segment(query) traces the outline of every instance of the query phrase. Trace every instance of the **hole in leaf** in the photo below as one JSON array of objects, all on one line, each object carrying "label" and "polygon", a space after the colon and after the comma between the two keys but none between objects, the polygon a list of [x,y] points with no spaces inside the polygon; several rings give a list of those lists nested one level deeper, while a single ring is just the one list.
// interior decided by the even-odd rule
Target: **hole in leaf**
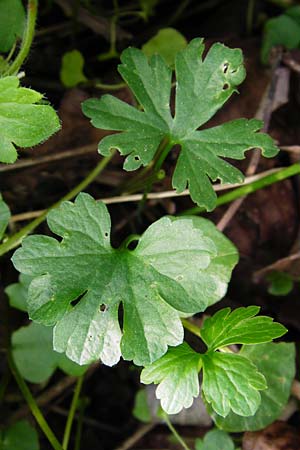
[{"label": "hole in leaf", "polygon": [[229,84],[227,83],[226,82],[223,86],[223,90],[228,90],[229,88]]},{"label": "hole in leaf", "polygon": [[74,308],[76,306],[85,295],[87,291],[84,292],[71,302],[71,304]]},{"label": "hole in leaf", "polygon": [[130,242],[127,247],[128,250],[133,250],[137,247],[138,243],[138,240],[134,240]]},{"label": "hole in leaf", "polygon": [[104,235],[106,238],[110,235],[109,234],[108,232],[105,232]]},{"label": "hole in leaf", "polygon": [[223,69],[223,73],[226,74],[228,70],[229,66],[230,65],[226,62],[225,64],[224,62]]},{"label": "hole in leaf", "polygon": [[107,304],[106,306],[103,302],[103,304],[101,304],[99,309],[100,309],[101,312],[105,312],[107,309]]},{"label": "hole in leaf", "polygon": [[140,161],[140,158],[137,154],[134,158],[135,161]]}]

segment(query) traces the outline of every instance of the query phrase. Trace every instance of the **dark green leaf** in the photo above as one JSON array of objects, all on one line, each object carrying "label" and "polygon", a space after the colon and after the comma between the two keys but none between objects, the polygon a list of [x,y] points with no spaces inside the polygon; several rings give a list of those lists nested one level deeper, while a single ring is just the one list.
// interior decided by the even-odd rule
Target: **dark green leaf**
[{"label": "dark green leaf", "polygon": [[264,316],[253,317],[261,310],[258,306],[251,306],[238,308],[232,311],[228,307],[219,311],[211,317],[206,319],[201,330],[201,337],[204,341],[210,350],[215,350],[233,344],[255,344],[268,342],[285,334],[287,331],[285,327],[277,322],[273,322],[272,318]]},{"label": "dark green leaf", "polygon": [[221,416],[226,417],[232,411],[241,416],[252,416],[257,410],[260,404],[261,398],[259,391],[267,388],[266,381],[263,375],[259,372],[254,364],[247,358],[238,354],[234,354],[214,352],[210,352],[202,356],[203,366],[203,375],[202,392],[205,399],[211,406],[214,411]]},{"label": "dark green leaf", "polygon": [[268,388],[261,392],[261,403],[258,409],[254,415],[250,417],[242,417],[231,412],[224,418],[213,413],[213,417],[218,427],[231,432],[252,431],[265,428],[279,418],[289,399],[292,383],[295,376],[295,345],[292,343],[268,343],[264,344],[243,347],[240,354],[253,362],[259,371],[265,376]]},{"label": "dark green leaf", "polygon": [[195,446],[195,450],[234,450],[235,448],[234,444],[231,438],[228,434],[221,430],[214,429],[206,433],[204,439],[196,439]]},{"label": "dark green leaf", "polygon": [[5,77],[0,79],[0,162],[9,163],[13,163],[17,158],[17,152],[15,146],[24,147],[31,147],[40,143],[59,130],[60,126],[58,116],[52,107],[47,105],[37,104],[43,98],[42,94],[27,88],[19,87],[19,80],[16,76]]},{"label": "dark green leaf", "polygon": [[38,439],[38,435],[35,429],[26,421],[22,420],[12,425],[7,429],[3,431],[2,436],[0,431],[0,446],[1,450],[39,450],[40,448]]},{"label": "dark green leaf", "polygon": [[11,216],[9,207],[8,206],[4,201],[2,198],[2,196],[0,193],[0,240],[2,239],[5,232]]},{"label": "dark green leaf", "polygon": [[201,364],[201,355],[192,350],[185,342],[176,348],[170,348],[168,352],[161,358],[142,370],[141,377],[141,382],[147,384],[154,383],[159,385],[156,391],[157,398],[161,400],[161,407],[169,414],[177,414],[184,408],[188,408],[192,405],[194,398],[199,395],[199,383],[198,374]]},{"label": "dark green leaf", "polygon": [[268,288],[268,293],[275,296],[283,296],[287,295],[292,291],[294,283],[292,277],[287,273],[274,271],[269,274],[268,273],[267,279],[270,284]]},{"label": "dark green leaf", "polygon": [[[141,237],[135,250],[131,251],[122,247],[117,250],[109,246],[110,218],[105,205],[86,194],[80,194],[74,203],[66,202],[48,214],[48,223],[51,231],[64,238],[61,243],[47,236],[30,236],[23,241],[23,247],[15,252],[13,261],[17,269],[26,274],[35,277],[29,288],[28,310],[32,319],[46,325],[56,325],[54,331],[54,350],[66,353],[69,358],[81,364],[86,364],[100,357],[105,364],[112,365],[118,362],[121,352],[125,360],[132,360],[139,365],[148,365],[164,354],[169,346],[179,345],[183,339],[183,329],[180,319],[181,315],[189,315],[205,310],[208,305],[217,301],[224,295],[233,268],[237,261],[236,248],[206,219],[195,217],[176,218],[165,217],[152,224]],[[118,311],[121,302],[124,310],[123,337],[118,320]],[[75,306],[69,304],[80,297]]]},{"label": "dark green leaf", "polygon": [[256,132],[262,127],[261,121],[240,119],[210,129],[195,131],[216,113],[236,90],[237,86],[244,80],[245,74],[242,53],[239,49],[230,49],[220,44],[214,44],[210,49],[205,59],[202,59],[204,48],[203,39],[193,39],[185,49],[177,53],[175,66],[176,78],[176,109],[174,119],[170,111],[171,70],[160,55],[153,55],[149,61],[142,51],[132,48],[127,49],[122,53],[119,71],[144,110],[140,111],[110,95],[103,96],[100,100],[90,99],[83,103],[83,113],[90,118],[95,127],[122,132],[104,138],[99,145],[99,153],[107,156],[112,148],[117,148],[122,155],[128,155],[124,164],[125,170],[133,170],[150,163],[163,139],[172,144],[181,145],[181,151],[173,177],[173,185],[180,193],[188,186],[193,200],[209,210],[214,209],[216,202],[216,195],[210,183],[217,180],[226,183],[243,182],[243,174],[221,158],[226,157],[243,160],[245,151],[255,147],[260,148],[265,157],[274,156],[278,150],[270,137]]},{"label": "dark green leaf", "polygon": [[150,423],[152,419],[151,414],[151,412],[149,408],[146,389],[141,389],[136,393],[134,406],[133,411],[133,416],[137,419],[141,421],[141,422]]},{"label": "dark green leaf", "polygon": [[17,38],[22,36],[25,23],[25,13],[23,5],[21,0],[0,0],[0,52],[8,52],[13,46]]}]

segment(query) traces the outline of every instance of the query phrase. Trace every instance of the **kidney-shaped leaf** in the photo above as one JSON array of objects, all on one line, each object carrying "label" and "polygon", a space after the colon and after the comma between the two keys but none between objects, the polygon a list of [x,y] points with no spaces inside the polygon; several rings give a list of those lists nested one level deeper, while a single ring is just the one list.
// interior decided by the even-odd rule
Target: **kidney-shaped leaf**
[{"label": "kidney-shaped leaf", "polygon": [[206,433],[203,439],[196,439],[195,446],[195,450],[234,450],[235,448],[233,441],[229,435],[223,431],[217,429],[213,429]]},{"label": "kidney-shaped leaf", "polygon": [[112,148],[117,148],[122,155],[128,155],[124,164],[125,170],[134,170],[151,162],[163,138],[172,145],[180,144],[181,150],[173,177],[173,185],[178,192],[182,192],[188,184],[192,200],[211,211],[216,203],[216,196],[210,181],[220,180],[225,183],[234,183],[243,181],[243,173],[221,158],[243,159],[245,151],[255,147],[260,148],[265,157],[274,156],[278,150],[270,137],[262,133],[257,133],[262,126],[262,122],[257,120],[238,119],[210,129],[196,131],[218,111],[245,78],[242,53],[240,49],[231,49],[219,43],[213,45],[204,60],[202,57],[204,50],[203,40],[198,38],[191,41],[187,47],[176,55],[175,67],[176,79],[176,99],[175,118],[170,113],[170,97],[172,72],[160,55],[153,55],[149,61],[142,51],[134,48],[129,48],[122,53],[119,71],[142,107],[143,112],[110,95],[104,95],[100,100],[90,99],[83,103],[83,111],[95,127],[122,132],[103,138],[99,145],[99,152],[106,156]]},{"label": "kidney-shaped leaf", "polygon": [[12,425],[7,429],[0,431],[0,446],[1,450],[39,450],[40,448],[37,431],[25,420],[21,420]]},{"label": "kidney-shaped leaf", "polygon": [[211,317],[206,319],[201,330],[201,337],[204,341],[210,350],[215,350],[233,344],[256,344],[268,342],[285,334],[287,330],[284,326],[279,323],[273,321],[272,317],[262,316],[253,317],[261,310],[258,306],[251,306],[238,308],[232,311],[228,307],[219,311]]},{"label": "kidney-shaped leaf", "polygon": [[[180,316],[193,314],[205,310],[208,304],[218,301],[224,294],[233,268],[237,261],[237,250],[207,219],[192,217],[179,218],[165,217],[152,224],[141,237],[135,251],[122,246],[117,250],[110,246],[110,219],[106,206],[86,194],[80,194],[74,203],[66,202],[48,214],[48,223],[51,231],[63,238],[62,243],[48,236],[32,236],[25,239],[22,248],[17,250],[13,257],[14,266],[21,272],[34,277],[30,285],[27,306],[32,320],[48,325],[54,325],[54,346],[57,351],[66,353],[69,358],[80,364],[86,364],[100,357],[105,364],[112,365],[119,361],[121,351],[124,359],[132,360],[139,365],[148,365],[166,352],[168,347],[179,345],[183,339],[183,331]],[[118,318],[120,302],[123,307],[123,334],[120,328]]]},{"label": "kidney-shaped leaf", "polygon": [[31,147],[40,143],[48,138],[60,128],[60,123],[57,115],[55,111],[51,106],[43,104],[37,104],[44,97],[39,93],[31,89],[19,87],[19,79],[15,76],[0,78],[0,162],[7,163],[12,163],[16,161],[17,157],[17,152],[15,146],[24,147]]}]

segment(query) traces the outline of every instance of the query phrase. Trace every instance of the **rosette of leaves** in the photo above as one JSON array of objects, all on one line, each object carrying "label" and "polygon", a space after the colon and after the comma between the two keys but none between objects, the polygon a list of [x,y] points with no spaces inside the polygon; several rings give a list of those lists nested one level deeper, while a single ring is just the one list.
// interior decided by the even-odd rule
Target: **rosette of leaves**
[{"label": "rosette of leaves", "polygon": [[[133,237],[124,242],[118,250],[110,246],[110,219],[106,206],[101,202],[96,202],[90,195],[81,193],[74,202],[63,202],[61,206],[48,214],[48,225],[53,233],[63,238],[61,242],[51,237],[35,235],[24,239],[22,246],[13,256],[13,263],[20,272],[33,277],[28,290],[27,308],[31,319],[39,323],[54,327],[54,350],[65,353],[69,358],[80,364],[87,364],[99,358],[108,366],[117,363],[121,355],[127,360],[132,360],[138,365],[148,365],[166,352],[168,347],[181,344],[183,340],[183,327],[180,318],[204,310],[224,296],[232,270],[237,261],[237,251],[233,244],[217,230],[214,224],[200,217],[164,217],[152,224],[139,239],[137,247],[132,251],[127,248]],[[123,325],[121,330],[119,322],[120,304],[123,311]]]},{"label": "rosette of leaves", "polygon": [[89,99],[84,102],[82,108],[85,115],[90,118],[95,127],[119,132],[105,137],[99,144],[99,153],[107,156],[114,147],[127,156],[124,163],[125,170],[131,171],[147,165],[155,158],[165,157],[168,151],[177,143],[181,148],[172,180],[173,187],[180,193],[188,186],[192,200],[210,211],[216,206],[216,195],[210,182],[219,180],[223,183],[240,183],[244,180],[243,173],[222,158],[243,159],[246,149],[259,148],[266,157],[273,157],[278,150],[273,141],[268,135],[258,132],[262,126],[262,122],[255,119],[238,119],[212,128],[200,129],[223,105],[231,96],[245,77],[242,53],[240,49],[231,49],[219,43],[214,44],[203,60],[204,44],[202,39],[196,38],[189,43],[187,47],[176,55],[175,65],[176,83],[176,102],[174,118],[171,113],[170,106],[172,71],[160,55],[154,55],[148,60],[142,51],[134,48],[126,49],[121,56],[121,64],[118,69],[121,75],[133,93],[143,110],[139,110],[110,95],[105,95],[100,99]]},{"label": "rosette of leaves", "polygon": [[261,401],[260,391],[267,389],[266,378],[246,352],[231,353],[227,346],[233,344],[244,344],[244,345],[265,343],[283,335],[287,331],[283,325],[272,321],[271,317],[257,316],[260,308],[256,306],[236,308],[232,313],[229,308],[222,309],[210,318],[206,319],[201,330],[201,337],[207,347],[206,353],[202,354],[195,351],[186,343],[171,349],[161,358],[142,370],[141,381],[146,384],[154,383],[159,385],[156,391],[157,398],[161,400],[161,406],[169,414],[177,414],[183,409],[191,406],[194,398],[200,394],[199,373],[202,369],[202,397],[209,407],[222,418],[227,417],[231,412],[235,416],[253,416],[259,408]]}]

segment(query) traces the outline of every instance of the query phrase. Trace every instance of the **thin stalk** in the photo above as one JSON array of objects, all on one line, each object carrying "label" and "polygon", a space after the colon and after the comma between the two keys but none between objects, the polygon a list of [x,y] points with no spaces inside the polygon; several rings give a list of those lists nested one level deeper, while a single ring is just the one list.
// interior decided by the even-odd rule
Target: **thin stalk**
[{"label": "thin stalk", "polygon": [[35,229],[39,225],[45,220],[49,211],[56,207],[60,205],[62,201],[70,200],[89,185],[104,169],[112,158],[116,152],[112,152],[108,157],[102,158],[95,168],[90,172],[84,180],[83,180],[68,193],[57,202],[51,206],[43,213],[38,217],[22,228],[16,233],[9,238],[2,244],[0,246],[0,256],[4,254],[10,250],[18,246],[24,237],[25,237]]},{"label": "thin stalk", "polygon": [[[239,187],[229,192],[218,197],[217,201],[216,206],[220,206],[231,202],[239,198],[255,192],[261,189],[296,175],[300,174],[300,164],[297,163],[290,166],[279,171],[273,173],[253,182],[248,184],[244,186]],[[196,206],[181,213],[181,215],[191,215],[206,212],[205,208]]]},{"label": "thin stalk", "polygon": [[193,324],[194,323],[189,322],[189,320],[182,318],[181,321],[185,329],[186,329],[198,337],[202,337],[201,336],[200,328]]},{"label": "thin stalk", "polygon": [[78,416],[76,433],[75,435],[75,439],[74,450],[80,450],[83,425],[84,414],[88,403],[87,399],[82,398],[80,402],[79,408],[79,412]]},{"label": "thin stalk", "polygon": [[14,362],[12,357],[11,352],[8,352],[8,363],[11,371],[28,405],[30,409],[32,414],[54,450],[64,450],[49,426],[36,402],[29,389],[27,385],[20,374]]},{"label": "thin stalk", "polygon": [[96,81],[92,86],[99,89],[111,91],[118,90],[125,88],[127,86],[125,82],[122,82],[114,84],[107,84]]},{"label": "thin stalk", "polygon": [[246,27],[247,33],[249,36],[252,32],[253,27],[253,23],[255,4],[256,0],[248,0],[247,12],[246,17]]},{"label": "thin stalk", "polygon": [[184,450],[190,450],[190,449],[174,427],[169,419],[168,415],[165,413],[164,412],[163,416],[166,424],[173,435],[179,443],[180,443]]},{"label": "thin stalk", "polygon": [[79,377],[78,378],[75,388],[74,393],[69,411],[64,433],[62,446],[64,450],[67,450],[69,442],[74,418],[78,405],[79,398],[83,383],[84,379],[84,374]]},{"label": "thin stalk", "polygon": [[37,14],[38,8],[38,0],[29,0],[27,6],[27,17],[26,26],[24,32],[23,38],[19,52],[15,59],[6,72],[5,75],[12,75],[18,72],[24,61],[28,55],[31,47],[35,31]]}]

